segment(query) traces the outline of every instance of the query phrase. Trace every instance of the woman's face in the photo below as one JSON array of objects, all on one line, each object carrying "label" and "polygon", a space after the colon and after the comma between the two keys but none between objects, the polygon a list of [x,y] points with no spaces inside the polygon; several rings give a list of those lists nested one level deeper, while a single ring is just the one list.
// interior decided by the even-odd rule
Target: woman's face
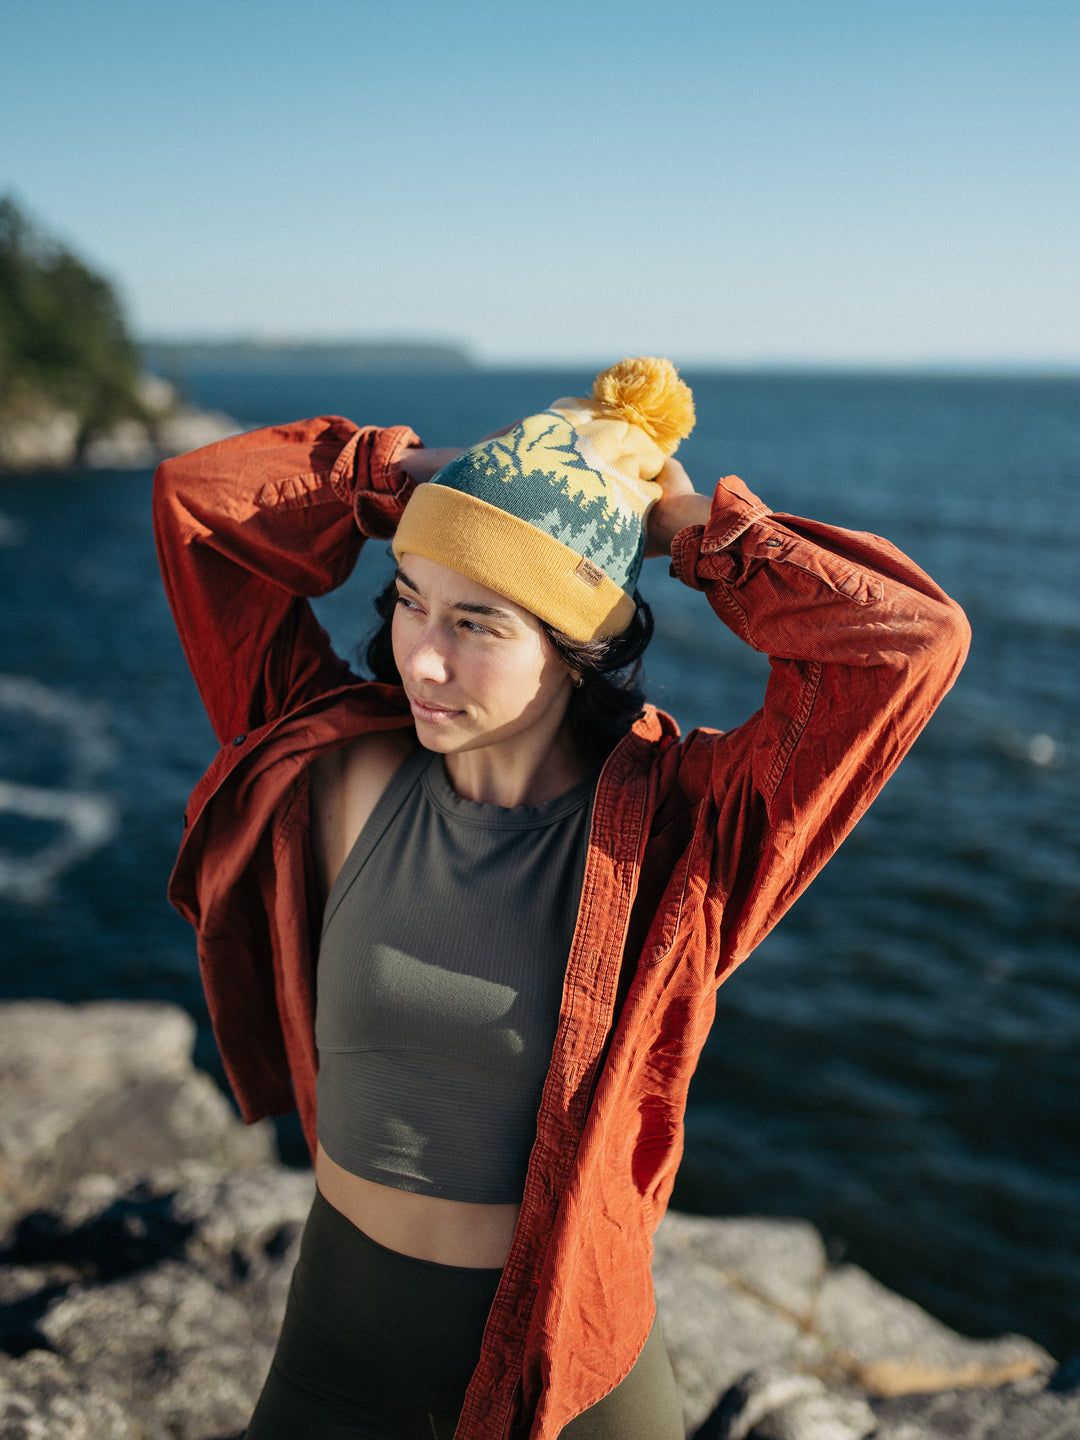
[{"label": "woman's face", "polygon": [[491,746],[533,747],[539,755],[552,743],[561,724],[571,692],[571,672],[555,655],[536,616],[495,592],[434,561],[404,553],[397,574],[398,599],[392,622],[393,653],[423,746],[449,755]]}]

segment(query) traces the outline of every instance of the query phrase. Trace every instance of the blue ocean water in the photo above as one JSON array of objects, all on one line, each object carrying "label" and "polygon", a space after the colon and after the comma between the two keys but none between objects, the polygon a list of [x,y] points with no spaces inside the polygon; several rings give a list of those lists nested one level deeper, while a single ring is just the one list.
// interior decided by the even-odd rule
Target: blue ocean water
[{"label": "blue ocean water", "polygon": [[[773,508],[888,535],[965,605],[975,630],[971,658],[958,684],[868,816],[789,916],[721,991],[717,1020],[692,1091],[676,1205],[705,1212],[803,1215],[821,1226],[831,1246],[969,1335],[1022,1331],[1062,1358],[1080,1349],[1080,523],[1080,380],[691,373],[700,423],[679,454],[703,491],[719,473],[738,472]],[[183,1003],[201,1022],[200,1061],[216,1071],[188,930],[162,898],[187,794],[214,751],[160,588],[150,532],[148,472],[7,479],[0,491],[0,996],[153,996]],[[431,444],[463,443],[560,395],[587,390],[591,375],[570,371],[423,375],[189,373],[190,396],[251,425],[329,411],[380,424],[408,422]],[[758,706],[767,662],[735,641],[657,562],[642,583],[658,619],[647,667],[651,696],[682,724],[736,725]],[[388,562],[376,545],[347,585],[318,606],[339,647],[349,651],[369,632],[369,600]]]}]

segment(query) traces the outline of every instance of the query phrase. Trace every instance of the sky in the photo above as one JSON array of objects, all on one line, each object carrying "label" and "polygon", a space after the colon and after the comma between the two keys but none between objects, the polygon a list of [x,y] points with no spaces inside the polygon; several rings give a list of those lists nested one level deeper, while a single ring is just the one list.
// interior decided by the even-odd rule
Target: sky
[{"label": "sky", "polygon": [[8,0],[0,9],[0,187],[117,286],[139,337],[391,338],[453,340],[487,363],[595,362],[623,353],[666,353],[678,363],[1080,367],[1080,3],[1059,0],[535,0],[184,0]]}]

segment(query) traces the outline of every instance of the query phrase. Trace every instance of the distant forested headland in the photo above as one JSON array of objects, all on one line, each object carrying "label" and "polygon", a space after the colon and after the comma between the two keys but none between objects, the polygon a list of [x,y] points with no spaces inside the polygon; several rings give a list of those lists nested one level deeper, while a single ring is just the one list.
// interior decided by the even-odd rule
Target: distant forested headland
[{"label": "distant forested headland", "polygon": [[365,372],[461,371],[473,368],[473,360],[463,348],[450,343],[388,340],[348,341],[302,341],[240,338],[228,340],[146,341],[141,348],[144,362],[153,373],[181,379],[189,370],[222,371]]}]

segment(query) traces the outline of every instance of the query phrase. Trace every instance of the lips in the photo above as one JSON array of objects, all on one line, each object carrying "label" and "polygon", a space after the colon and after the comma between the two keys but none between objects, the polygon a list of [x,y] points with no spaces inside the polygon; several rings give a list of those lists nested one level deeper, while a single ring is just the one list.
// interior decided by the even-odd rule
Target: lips
[{"label": "lips", "polygon": [[455,718],[464,712],[459,710],[437,705],[409,695],[410,707],[415,720],[431,723],[443,723]]}]

